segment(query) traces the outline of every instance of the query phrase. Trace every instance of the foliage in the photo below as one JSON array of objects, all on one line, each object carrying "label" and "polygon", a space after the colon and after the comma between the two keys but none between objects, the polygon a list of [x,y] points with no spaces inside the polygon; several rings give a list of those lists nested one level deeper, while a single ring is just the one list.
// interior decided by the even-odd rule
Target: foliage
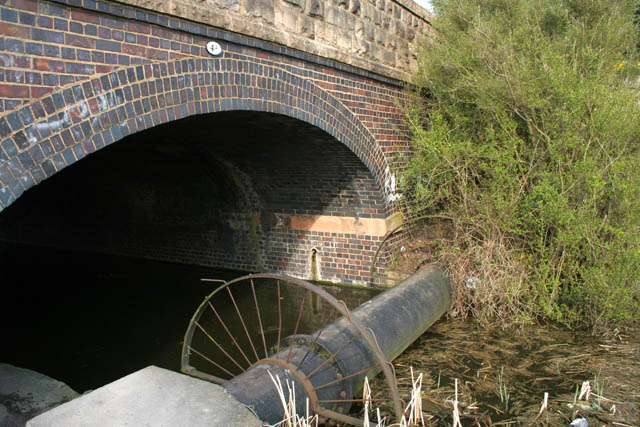
[{"label": "foliage", "polygon": [[432,23],[438,35],[424,47],[421,57],[414,100],[407,114],[414,152],[405,177],[406,192],[414,208],[433,218],[445,218],[452,224],[451,238],[441,241],[441,256],[448,264],[461,296],[458,309],[478,315],[548,317],[570,326],[602,326],[631,320],[640,314],[640,106],[639,101],[640,63],[637,58],[638,31],[634,24],[635,0],[434,0],[436,16]]}]

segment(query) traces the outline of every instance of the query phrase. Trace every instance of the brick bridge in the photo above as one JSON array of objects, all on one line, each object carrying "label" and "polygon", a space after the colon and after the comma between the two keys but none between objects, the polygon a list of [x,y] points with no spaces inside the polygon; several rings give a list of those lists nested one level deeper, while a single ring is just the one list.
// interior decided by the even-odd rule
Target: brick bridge
[{"label": "brick bridge", "polygon": [[[369,271],[373,255],[396,221],[397,204],[396,171],[409,142],[402,131],[402,90],[416,66],[416,41],[429,33],[428,13],[408,0],[125,0],[121,2],[92,0],[0,0],[0,241],[93,251],[254,271],[282,271],[298,276],[347,283],[383,283],[392,245],[385,245],[373,276]],[[215,57],[206,48],[213,40],[222,50]]]}]

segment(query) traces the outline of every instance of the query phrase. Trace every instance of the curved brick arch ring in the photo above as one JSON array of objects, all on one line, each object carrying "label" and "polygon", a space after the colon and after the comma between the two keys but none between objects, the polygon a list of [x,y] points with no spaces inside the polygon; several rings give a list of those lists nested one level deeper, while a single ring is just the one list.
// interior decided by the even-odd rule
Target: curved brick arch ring
[{"label": "curved brick arch ring", "polygon": [[320,128],[345,145],[360,158],[372,173],[381,189],[385,189],[384,178],[387,162],[375,139],[355,115],[336,98],[310,81],[287,72],[282,69],[250,60],[197,58],[176,60],[135,66],[118,70],[62,89],[48,96],[28,104],[0,119],[0,134],[2,138],[0,154],[0,211],[10,205],[28,189],[89,154],[137,132],[165,123],[199,114],[239,110],[246,110],[279,113],[304,121]]}]

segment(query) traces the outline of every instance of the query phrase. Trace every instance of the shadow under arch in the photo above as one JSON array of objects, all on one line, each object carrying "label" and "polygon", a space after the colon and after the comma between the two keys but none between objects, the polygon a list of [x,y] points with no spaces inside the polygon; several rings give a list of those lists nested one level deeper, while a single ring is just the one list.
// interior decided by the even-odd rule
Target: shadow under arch
[{"label": "shadow under arch", "polygon": [[321,129],[349,148],[368,168],[381,189],[385,189],[385,173],[388,169],[388,163],[372,134],[348,108],[329,93],[312,82],[278,67],[261,63],[256,59],[197,58],[176,60],[128,67],[67,87],[23,107],[18,112],[24,124],[21,128],[12,129],[5,118],[0,119],[0,132],[6,136],[2,143],[3,150],[0,167],[0,212],[11,204],[28,189],[88,155],[127,136],[150,128],[194,115],[239,110],[244,110],[282,114],[308,123]]}]

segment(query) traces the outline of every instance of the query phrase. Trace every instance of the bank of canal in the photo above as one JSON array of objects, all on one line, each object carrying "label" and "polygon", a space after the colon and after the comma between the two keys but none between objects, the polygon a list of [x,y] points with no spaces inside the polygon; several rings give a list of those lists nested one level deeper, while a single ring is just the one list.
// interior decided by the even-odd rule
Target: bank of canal
[{"label": "bank of canal", "polygon": [[[532,425],[567,426],[577,418],[585,418],[591,426],[640,426],[640,336],[637,330],[617,330],[609,337],[595,336],[585,332],[577,332],[553,325],[530,325],[504,328],[500,323],[483,327],[472,321],[443,319],[434,325],[399,357],[394,362],[402,395],[410,394],[410,368],[414,369],[414,375],[423,374],[423,406],[426,425],[431,426],[453,425],[453,405],[456,378],[458,382],[460,418],[463,426],[525,426]],[[589,398],[578,399],[576,392],[586,380],[592,389]],[[548,393],[548,406],[541,412],[545,393]],[[384,395],[384,384],[379,384],[378,393]]]}]

